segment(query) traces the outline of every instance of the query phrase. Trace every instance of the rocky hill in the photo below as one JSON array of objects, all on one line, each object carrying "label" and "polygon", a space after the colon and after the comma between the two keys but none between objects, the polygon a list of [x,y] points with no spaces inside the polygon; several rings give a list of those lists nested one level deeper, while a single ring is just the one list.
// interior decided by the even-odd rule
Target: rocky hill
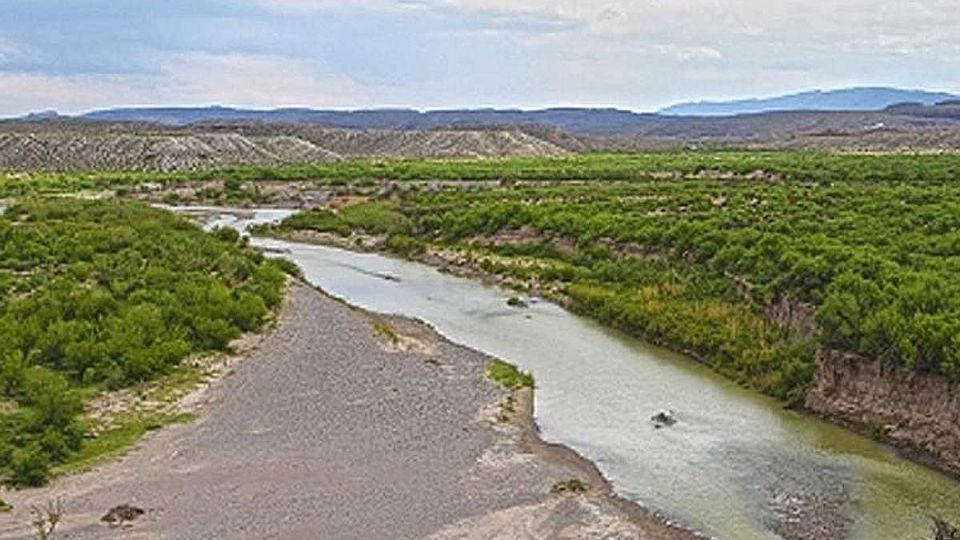
[{"label": "rocky hill", "polygon": [[363,131],[317,128],[283,128],[261,129],[238,126],[210,126],[187,129],[175,129],[144,125],[57,122],[52,125],[9,124],[0,126],[0,170],[15,171],[47,170],[51,171],[114,170],[195,171],[238,165],[271,165],[328,162],[350,157],[380,156],[386,157],[482,158],[487,157],[560,155],[568,152],[559,146],[518,130]]}]

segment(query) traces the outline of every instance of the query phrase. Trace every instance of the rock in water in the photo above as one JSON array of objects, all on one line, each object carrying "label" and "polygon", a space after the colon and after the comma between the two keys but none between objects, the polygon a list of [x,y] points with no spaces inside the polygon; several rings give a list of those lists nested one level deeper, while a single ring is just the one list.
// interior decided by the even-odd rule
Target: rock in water
[{"label": "rock in water", "polygon": [[525,308],[529,307],[528,303],[522,299],[518,297],[510,297],[507,301],[507,305],[511,307],[520,308]]}]

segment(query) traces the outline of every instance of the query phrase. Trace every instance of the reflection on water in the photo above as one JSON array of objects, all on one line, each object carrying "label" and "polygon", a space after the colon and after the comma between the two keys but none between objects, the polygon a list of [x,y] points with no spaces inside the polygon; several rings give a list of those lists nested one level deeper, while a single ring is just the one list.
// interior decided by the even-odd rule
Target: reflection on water
[{"label": "reflection on water", "polygon": [[[471,281],[446,275],[426,266],[381,256],[265,239],[253,239],[254,244],[278,250],[302,267],[307,279],[332,294],[364,308],[424,319],[452,340],[508,360],[535,374],[538,386],[536,412],[545,439],[570,446],[596,463],[622,495],[718,538],[742,540],[777,538],[801,522],[816,530],[815,537],[864,539],[923,539],[929,529],[928,514],[935,513],[960,522],[960,483],[899,458],[889,449],[837,427],[782,409],[777,403],[740,388],[687,358],[643,343],[569,313],[549,302],[533,302],[527,310],[507,307],[509,293]],[[244,228],[256,220],[282,219],[280,210],[243,219],[219,217],[217,223]],[[676,410],[677,425],[655,430],[649,416],[662,409]]]}]

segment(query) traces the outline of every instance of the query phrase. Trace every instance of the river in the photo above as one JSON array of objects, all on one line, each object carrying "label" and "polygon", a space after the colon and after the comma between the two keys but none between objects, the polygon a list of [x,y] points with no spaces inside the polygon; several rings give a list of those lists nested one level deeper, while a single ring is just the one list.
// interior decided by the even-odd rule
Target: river
[{"label": "river", "polygon": [[[307,280],[334,296],[366,309],[424,319],[449,339],[514,363],[536,376],[536,416],[544,439],[569,446],[597,464],[621,495],[689,527],[718,538],[736,540],[775,539],[796,520],[824,521],[824,532],[845,523],[843,537],[853,540],[919,540],[929,537],[931,513],[960,523],[960,482],[903,459],[887,447],[830,424],[782,408],[778,403],[736,386],[691,359],[645,343],[568,312],[547,301],[532,299],[529,309],[507,307],[510,292],[446,274],[428,266],[384,256],[254,237],[251,243],[292,260],[302,268]],[[281,220],[290,211],[266,210],[241,215],[219,210],[207,224],[245,229],[252,223]],[[678,423],[658,430],[649,418],[660,410],[674,410]]]}]

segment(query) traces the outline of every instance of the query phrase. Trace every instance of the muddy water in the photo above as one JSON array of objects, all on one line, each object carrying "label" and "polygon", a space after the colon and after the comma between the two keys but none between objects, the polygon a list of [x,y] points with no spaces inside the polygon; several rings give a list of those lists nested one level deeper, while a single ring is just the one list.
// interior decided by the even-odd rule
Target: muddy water
[{"label": "muddy water", "polygon": [[[567,312],[548,302],[534,301],[528,309],[507,307],[508,292],[444,274],[427,266],[377,255],[264,239],[252,242],[299,263],[308,280],[334,295],[370,310],[422,318],[450,339],[510,361],[535,374],[538,383],[536,413],[545,439],[570,446],[597,464],[622,495],[697,530],[722,539],[750,540],[782,537],[917,540],[929,537],[929,514],[939,514],[960,523],[960,483],[902,459],[883,446],[836,427],[783,409],[777,403],[743,390],[687,358],[641,342]],[[282,211],[249,216],[217,218],[218,224],[244,228],[252,221],[281,219]],[[649,419],[660,410],[674,410],[678,423],[658,430]]]}]

